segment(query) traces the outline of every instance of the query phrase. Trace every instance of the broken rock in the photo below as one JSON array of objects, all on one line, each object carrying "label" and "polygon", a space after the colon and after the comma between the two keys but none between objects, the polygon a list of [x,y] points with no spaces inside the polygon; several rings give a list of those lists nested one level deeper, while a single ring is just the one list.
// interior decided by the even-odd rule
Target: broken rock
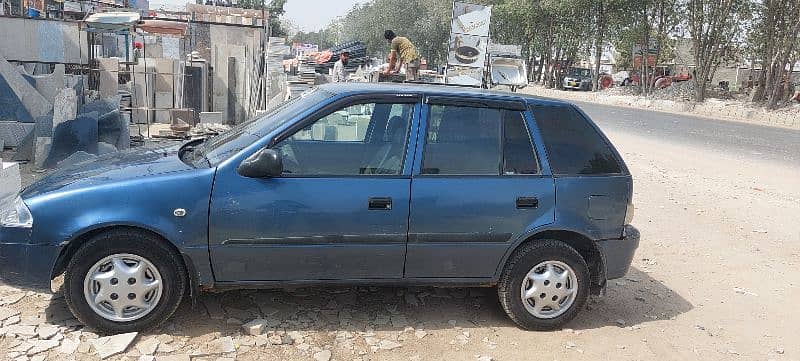
[{"label": "broken rock", "polygon": [[266,320],[262,319],[255,319],[243,325],[242,327],[245,333],[250,335],[254,335],[254,336],[262,334],[266,325]]},{"label": "broken rock", "polygon": [[315,361],[329,361],[331,358],[332,354],[330,350],[323,350],[323,351],[315,353],[313,357]]},{"label": "broken rock", "polygon": [[51,325],[40,325],[37,329],[37,333],[39,338],[42,339],[49,339],[57,334],[59,329],[55,326]]},{"label": "broken rock", "polygon": [[160,343],[160,341],[156,338],[150,338],[141,342],[137,343],[136,348],[141,354],[146,355],[151,355],[155,353]]},{"label": "broken rock", "polygon": [[129,333],[103,337],[91,340],[90,342],[97,352],[98,356],[102,359],[105,359],[109,357],[126,351],[128,347],[134,340],[138,334],[137,332],[133,332]]},{"label": "broken rock", "polygon": [[20,312],[14,309],[6,307],[0,307],[0,321],[2,321],[14,316],[16,316],[20,314]]}]

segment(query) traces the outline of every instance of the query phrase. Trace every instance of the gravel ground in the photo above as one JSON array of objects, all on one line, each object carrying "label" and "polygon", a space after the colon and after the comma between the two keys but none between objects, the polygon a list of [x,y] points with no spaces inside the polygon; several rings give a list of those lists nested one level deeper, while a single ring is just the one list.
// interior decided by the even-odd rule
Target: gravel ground
[{"label": "gravel ground", "polygon": [[[275,359],[320,360],[597,360],[800,360],[800,345],[795,341],[800,329],[800,315],[795,306],[800,299],[798,258],[800,247],[800,165],[768,162],[745,155],[729,154],[702,146],[674,145],[658,139],[621,132],[608,133],[625,158],[635,177],[636,224],[643,237],[632,268],[625,278],[611,282],[606,296],[592,299],[582,313],[563,330],[552,332],[528,332],[518,329],[504,316],[493,289],[454,289],[372,287],[243,291],[204,295],[196,308],[186,303],[159,331],[104,339],[79,325],[70,315],[60,295],[35,294],[0,285],[0,319],[4,319],[0,335],[0,360],[98,360],[97,351],[113,353],[115,341],[128,347],[107,359],[123,360],[173,360],[250,360]],[[262,335],[249,335],[241,325],[256,319],[256,326],[246,328]],[[26,183],[37,175],[25,172]]]}]

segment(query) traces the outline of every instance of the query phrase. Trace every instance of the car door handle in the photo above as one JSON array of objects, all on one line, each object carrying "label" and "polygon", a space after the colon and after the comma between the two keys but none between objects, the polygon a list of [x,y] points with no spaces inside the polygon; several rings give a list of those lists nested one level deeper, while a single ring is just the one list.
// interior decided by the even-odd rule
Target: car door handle
[{"label": "car door handle", "polygon": [[388,197],[370,197],[368,203],[368,210],[392,210],[392,198]]},{"label": "car door handle", "polygon": [[539,203],[538,198],[534,197],[518,197],[516,200],[516,208],[521,209],[534,209],[538,208]]}]

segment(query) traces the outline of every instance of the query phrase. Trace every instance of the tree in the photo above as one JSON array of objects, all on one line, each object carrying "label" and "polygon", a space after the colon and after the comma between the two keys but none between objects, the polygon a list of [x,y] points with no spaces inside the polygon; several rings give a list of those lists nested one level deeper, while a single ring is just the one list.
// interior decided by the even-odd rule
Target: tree
[{"label": "tree", "polygon": [[[787,79],[791,72],[792,68],[797,58],[795,54],[800,48],[800,0],[764,0],[763,2],[755,4],[757,14],[754,26],[748,37],[751,60],[757,58],[762,68],[757,81],[757,86],[754,90],[752,100],[756,102],[766,101],[767,108],[773,109],[777,107],[780,100],[790,95],[787,88],[789,81],[783,81],[785,73],[788,69]],[[755,66],[756,60],[750,65]]]},{"label": "tree", "polygon": [[[268,22],[269,26],[270,36],[275,37],[279,37],[286,36],[287,34],[281,23],[280,18],[285,12],[284,5],[285,7],[286,0],[272,0],[266,7],[268,14]],[[261,4],[258,5],[257,9],[260,9],[266,0],[262,0]]]},{"label": "tree", "polygon": [[688,0],[687,6],[688,14],[688,26],[693,42],[693,49],[696,68],[694,78],[696,84],[695,91],[695,101],[702,102],[705,98],[707,85],[725,56],[730,56],[736,52],[737,42],[740,38],[741,30],[739,26],[747,21],[749,12],[748,1],[744,0]]}]

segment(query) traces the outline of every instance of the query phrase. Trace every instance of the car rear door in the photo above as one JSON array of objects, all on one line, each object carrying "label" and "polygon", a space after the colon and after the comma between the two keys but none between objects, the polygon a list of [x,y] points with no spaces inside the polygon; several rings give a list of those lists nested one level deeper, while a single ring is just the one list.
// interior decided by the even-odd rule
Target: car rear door
[{"label": "car rear door", "polygon": [[497,100],[429,97],[424,107],[417,154],[411,187],[411,210],[405,278],[488,278],[494,275],[501,260],[511,245],[530,230],[554,222],[554,182],[547,169],[542,167],[537,156],[543,149],[532,142],[532,119],[522,103]]},{"label": "car rear door", "polygon": [[260,179],[247,178],[233,172],[220,172],[216,179],[211,202],[210,227],[210,254],[216,280],[223,282],[382,279],[402,278],[407,239],[411,174],[420,101],[414,96],[385,95],[342,100],[305,119],[275,140],[272,147],[281,154],[285,172],[279,177]]}]

